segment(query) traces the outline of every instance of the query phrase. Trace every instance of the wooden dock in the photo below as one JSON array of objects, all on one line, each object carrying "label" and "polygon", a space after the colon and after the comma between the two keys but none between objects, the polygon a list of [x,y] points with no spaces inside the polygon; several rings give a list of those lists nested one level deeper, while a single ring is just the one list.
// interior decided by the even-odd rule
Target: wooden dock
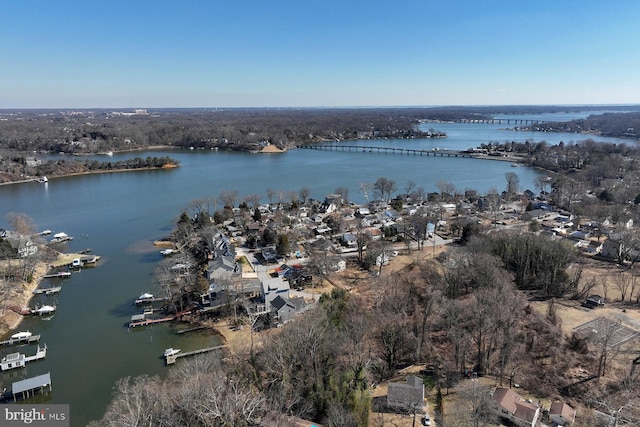
[{"label": "wooden dock", "polygon": [[33,289],[33,294],[36,295],[42,295],[40,294],[48,295],[52,295],[58,293],[62,290],[62,286],[57,286],[53,287],[43,288],[38,288],[34,290]]},{"label": "wooden dock", "polygon": [[165,356],[166,364],[171,365],[175,363],[178,358],[196,355],[205,353],[221,349],[227,346],[225,345],[220,345],[218,346],[210,347],[196,350],[188,352],[182,352],[175,354]]},{"label": "wooden dock", "polygon": [[52,273],[44,275],[43,278],[58,278],[63,279],[71,277],[71,273],[69,272],[60,271],[58,272]]},{"label": "wooden dock", "polygon": [[38,347],[35,355],[31,356],[26,356],[24,360],[26,362],[34,361],[39,360],[46,358],[47,350],[47,346],[45,343],[43,348],[42,346],[42,349],[39,345]]},{"label": "wooden dock", "polygon": [[165,318],[149,319],[145,318],[145,314],[136,315],[132,316],[130,323],[128,325],[129,328],[134,328],[140,326],[145,326],[160,323],[171,321],[178,319],[181,317],[192,313],[193,309],[191,309],[176,313],[175,315],[164,317]]},{"label": "wooden dock", "polygon": [[37,343],[40,339],[40,335],[33,335],[28,337],[22,338],[11,338],[7,340],[1,341],[0,342],[0,346],[9,346],[25,344]]},{"label": "wooden dock", "polygon": [[100,256],[93,255],[89,255],[77,253],[73,253],[69,254],[60,254],[57,259],[50,264],[51,269],[58,269],[66,267],[71,267],[73,263],[76,259],[80,260],[82,266],[94,266],[100,258]]}]

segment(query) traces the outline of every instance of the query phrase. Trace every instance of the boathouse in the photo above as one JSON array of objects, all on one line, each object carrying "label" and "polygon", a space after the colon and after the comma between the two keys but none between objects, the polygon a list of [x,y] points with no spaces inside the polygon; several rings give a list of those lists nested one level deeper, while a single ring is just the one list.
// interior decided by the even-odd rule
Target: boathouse
[{"label": "boathouse", "polygon": [[14,402],[19,398],[21,399],[25,399],[35,395],[39,391],[43,393],[46,387],[50,392],[52,388],[50,372],[45,374],[41,375],[16,382],[13,383],[12,387],[12,391]]},{"label": "boathouse", "polygon": [[25,367],[26,361],[26,355],[17,352],[15,353],[10,353],[0,361],[0,368],[3,372],[11,369]]}]

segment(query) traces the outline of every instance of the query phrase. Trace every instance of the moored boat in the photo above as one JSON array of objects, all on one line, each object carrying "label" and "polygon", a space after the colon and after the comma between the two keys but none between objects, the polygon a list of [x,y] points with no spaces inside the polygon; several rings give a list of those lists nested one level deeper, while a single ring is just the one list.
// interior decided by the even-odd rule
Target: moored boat
[{"label": "moored boat", "polygon": [[150,293],[146,292],[142,294],[135,300],[135,304],[139,304],[150,303],[154,301],[155,301],[154,295]]},{"label": "moored boat", "polygon": [[19,340],[26,339],[32,336],[33,335],[30,331],[26,330],[28,331],[22,331],[11,335],[11,339],[17,339]]},{"label": "moored boat", "polygon": [[168,348],[164,351],[163,355],[164,357],[173,356],[177,354],[181,351],[180,349]]},{"label": "moored boat", "polygon": [[56,311],[56,306],[47,305],[43,305],[38,308],[31,311],[32,314],[41,316],[50,314]]},{"label": "moored boat", "polygon": [[73,240],[73,237],[70,236],[63,232],[61,232],[53,235],[53,236],[49,243],[60,243],[68,241]]}]

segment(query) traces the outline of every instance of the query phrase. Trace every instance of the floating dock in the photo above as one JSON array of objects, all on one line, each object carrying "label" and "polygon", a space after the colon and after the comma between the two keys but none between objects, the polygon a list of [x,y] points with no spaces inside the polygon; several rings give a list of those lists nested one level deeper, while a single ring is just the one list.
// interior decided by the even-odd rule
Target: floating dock
[{"label": "floating dock", "polygon": [[43,277],[46,278],[62,278],[60,279],[68,278],[72,275],[71,274],[70,272],[60,271],[58,272],[52,273],[44,275]]},{"label": "floating dock", "polygon": [[33,294],[36,295],[40,295],[42,294],[47,295],[51,295],[59,293],[62,289],[62,286],[54,286],[56,287],[40,288],[33,290]]},{"label": "floating dock", "polygon": [[225,345],[220,345],[218,346],[205,348],[188,352],[172,353],[165,355],[166,364],[171,365],[175,363],[178,358],[196,355],[221,349],[227,346]]},{"label": "floating dock", "polygon": [[14,338],[7,339],[9,340],[0,341],[0,346],[9,346],[25,344],[37,343],[40,339],[40,335],[32,335],[28,337]]}]

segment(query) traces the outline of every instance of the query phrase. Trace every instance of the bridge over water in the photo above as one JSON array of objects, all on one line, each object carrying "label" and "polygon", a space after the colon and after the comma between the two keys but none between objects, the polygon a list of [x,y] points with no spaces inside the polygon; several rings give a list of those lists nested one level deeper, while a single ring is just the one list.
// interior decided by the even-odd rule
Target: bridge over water
[{"label": "bridge over water", "polygon": [[512,122],[516,125],[538,125],[540,124],[551,123],[548,121],[529,119],[495,119],[492,118],[488,119],[459,119],[454,122],[461,123],[474,123],[503,124],[501,123],[511,124]]},{"label": "bridge over water", "polygon": [[301,148],[317,150],[352,152],[373,153],[382,153],[401,154],[440,157],[464,157],[468,158],[475,157],[473,153],[449,150],[434,150],[436,149],[427,150],[408,148],[373,146],[369,146],[334,144],[319,144],[315,145],[310,145],[302,146]]}]

